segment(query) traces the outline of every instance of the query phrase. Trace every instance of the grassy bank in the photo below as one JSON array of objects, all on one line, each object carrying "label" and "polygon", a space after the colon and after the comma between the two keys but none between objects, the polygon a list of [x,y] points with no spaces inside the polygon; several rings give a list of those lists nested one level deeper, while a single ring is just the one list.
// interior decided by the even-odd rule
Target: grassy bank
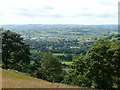
[{"label": "grassy bank", "polygon": [[76,86],[73,86],[65,85],[63,84],[53,83],[40,79],[39,79],[32,77],[26,75],[11,71],[6,70],[2,70],[2,87],[5,88],[80,88]]}]

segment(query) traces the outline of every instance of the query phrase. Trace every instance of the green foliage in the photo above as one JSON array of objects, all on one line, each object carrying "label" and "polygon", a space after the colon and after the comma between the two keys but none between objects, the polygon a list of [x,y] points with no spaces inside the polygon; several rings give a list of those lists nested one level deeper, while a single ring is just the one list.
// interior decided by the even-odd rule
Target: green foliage
[{"label": "green foliage", "polygon": [[52,82],[60,82],[62,79],[61,74],[62,76],[62,65],[57,58],[52,55],[53,54],[47,53],[42,53],[38,54],[40,55],[39,59],[37,59],[33,65],[34,65],[35,69],[33,70],[35,70],[34,75],[38,78],[39,78]]},{"label": "green foliage", "polygon": [[[23,38],[22,39],[20,35],[10,31],[7,31],[3,32],[3,52],[2,50],[3,56],[2,55],[3,62],[2,67],[6,69],[8,68],[13,69],[15,69],[19,71],[25,72],[33,76],[52,82],[60,82],[73,85],[78,85],[82,87],[103,88],[120,88],[120,60],[119,62],[120,54],[120,47],[119,43],[116,38],[119,37],[115,35],[117,26],[98,26],[85,26],[79,27],[79,25],[54,25],[50,26],[38,25],[27,25],[30,26],[28,30],[18,30],[15,32],[21,33],[23,37],[27,37],[26,38],[23,43]],[[60,58],[62,62],[63,61],[73,61],[73,62],[70,69],[68,64],[64,64],[63,68],[69,70],[66,70],[62,71],[62,65],[59,61]],[[109,41],[105,39],[98,40],[99,38],[102,38],[107,36],[113,34],[112,36],[108,37],[108,39],[113,39]],[[50,53],[54,53],[58,54],[56,59],[56,57],[55,57],[51,54]],[[74,60],[73,59],[79,55],[77,54],[81,55],[79,58]],[[30,44],[30,49],[32,54],[30,58],[29,46]],[[23,29],[28,29],[28,27],[26,27],[22,26]],[[38,39],[36,40],[30,40],[34,38],[33,37]],[[98,41],[94,43],[92,42],[96,41],[97,39]],[[32,63],[30,63],[30,60],[32,60]],[[91,48],[88,47],[91,45]],[[20,29],[22,28],[18,28],[16,29]],[[51,52],[49,53],[45,53],[47,52]],[[28,43],[29,45],[25,44]],[[35,31],[32,30],[34,29]]]},{"label": "green foliage", "polygon": [[111,44],[109,41],[110,40],[100,40],[96,42],[92,45],[92,46],[88,51],[86,55],[86,61],[88,65],[86,67],[88,71],[87,74],[87,76],[93,80],[97,86],[95,87],[100,88],[112,88],[112,77],[111,73],[112,74],[114,70],[111,66],[111,61],[109,60],[109,56],[107,54],[107,50],[110,48]]},{"label": "green foliage", "polygon": [[19,34],[12,32],[8,30],[9,31],[4,31],[2,34],[2,56],[3,66],[1,66],[5,69],[12,68],[10,69],[15,69],[20,71],[24,70],[26,65],[30,63],[30,58],[29,45],[23,42],[23,38],[21,38],[21,36]]},{"label": "green foliage", "polygon": [[68,74],[67,78],[69,79],[62,81],[67,83],[81,86],[86,87],[90,87],[101,88],[105,89],[106,88],[120,88],[120,82],[119,84],[120,78],[120,66],[120,60],[119,62],[120,54],[120,48],[119,41],[114,42],[114,43],[108,40],[104,39],[101,39],[94,43],[93,43],[91,47],[87,52],[85,56],[80,56],[78,60],[74,60],[72,65],[71,68],[72,68],[69,72],[73,74]]},{"label": "green foliage", "polygon": [[[37,53],[38,54],[40,52],[48,52],[53,53],[53,55],[60,59],[62,61],[72,61],[72,59],[78,57],[80,53],[81,54],[82,54],[84,55],[87,51],[91,43],[94,43],[92,42],[88,42],[80,43],[77,41],[71,41],[59,40],[59,42],[43,41],[38,41],[32,40],[34,41],[30,40],[26,40],[24,41],[30,45],[30,50],[32,54],[31,58],[32,56],[31,60],[34,60],[34,56],[35,58]],[[78,48],[74,48],[75,46]],[[74,47],[72,47],[73,45]]]},{"label": "green foliage", "polygon": [[92,79],[97,86],[95,87],[100,88],[112,88],[113,84],[114,83],[116,82],[112,79],[115,77],[118,78],[120,77],[116,75],[120,75],[119,71],[120,69],[120,60],[119,62],[120,55],[119,57],[120,53],[120,45],[117,44],[120,42],[113,43],[108,40],[102,39],[104,40],[100,40],[94,43],[90,49],[88,51],[85,57],[86,57],[86,63],[89,62],[87,66],[87,70],[90,72],[87,72],[87,76]]}]

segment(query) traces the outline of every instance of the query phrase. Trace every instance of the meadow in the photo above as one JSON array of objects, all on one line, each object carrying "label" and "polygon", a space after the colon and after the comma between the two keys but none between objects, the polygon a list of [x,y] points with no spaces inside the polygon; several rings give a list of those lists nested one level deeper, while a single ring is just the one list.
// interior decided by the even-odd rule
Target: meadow
[{"label": "meadow", "polygon": [[71,86],[58,83],[51,83],[41,79],[36,79],[38,78],[31,77],[27,75],[22,74],[22,73],[9,70],[6,70],[2,69],[2,88],[81,88],[77,86]]}]

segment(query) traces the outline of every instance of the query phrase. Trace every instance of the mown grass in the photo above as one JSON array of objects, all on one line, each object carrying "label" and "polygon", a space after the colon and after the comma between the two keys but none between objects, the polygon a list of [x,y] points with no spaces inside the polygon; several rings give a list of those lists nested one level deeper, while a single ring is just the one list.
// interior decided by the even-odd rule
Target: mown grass
[{"label": "mown grass", "polygon": [[64,84],[57,83],[53,83],[40,79],[39,79],[32,77],[22,74],[11,71],[6,70],[2,70],[2,88],[81,88],[77,86],[64,85]]}]

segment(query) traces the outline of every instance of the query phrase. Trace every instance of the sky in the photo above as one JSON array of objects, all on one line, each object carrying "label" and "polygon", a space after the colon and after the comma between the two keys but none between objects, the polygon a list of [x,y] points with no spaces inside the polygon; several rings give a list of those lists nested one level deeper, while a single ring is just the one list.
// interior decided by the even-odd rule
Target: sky
[{"label": "sky", "polygon": [[110,24],[117,24],[118,22],[118,1],[120,0],[0,0],[0,24],[76,24],[89,25],[93,25]]}]

